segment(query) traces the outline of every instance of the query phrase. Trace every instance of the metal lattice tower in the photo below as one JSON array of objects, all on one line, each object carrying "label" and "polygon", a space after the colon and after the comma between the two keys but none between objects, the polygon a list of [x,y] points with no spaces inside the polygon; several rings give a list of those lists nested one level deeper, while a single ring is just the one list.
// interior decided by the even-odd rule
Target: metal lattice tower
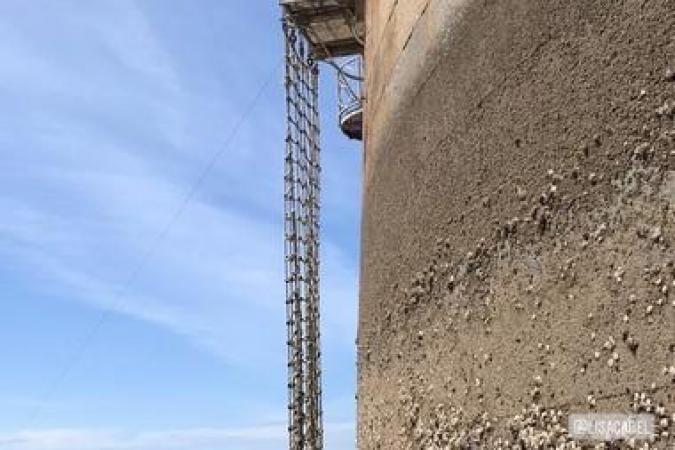
[{"label": "metal lattice tower", "polygon": [[[323,446],[321,364],[319,320],[319,243],[320,155],[318,97],[318,60],[324,60],[337,69],[345,81],[338,83],[340,93],[350,92],[348,105],[351,109],[339,108],[340,126],[348,136],[360,138],[361,119],[358,114],[360,105],[360,86],[354,87],[352,82],[360,79],[346,72],[331,59],[360,54],[363,48],[363,0],[280,0],[283,16],[283,28],[285,40],[285,78],[287,121],[285,153],[284,198],[286,302],[287,320],[289,449],[294,450],[322,450]],[[350,127],[345,132],[345,123]]]},{"label": "metal lattice tower", "polygon": [[318,91],[318,66],[311,56],[311,45],[301,30],[284,20],[286,74],[285,79],[287,118],[285,164],[285,257],[288,361],[289,419],[289,448],[295,450],[317,450],[323,448],[319,315],[319,211],[320,183]]}]

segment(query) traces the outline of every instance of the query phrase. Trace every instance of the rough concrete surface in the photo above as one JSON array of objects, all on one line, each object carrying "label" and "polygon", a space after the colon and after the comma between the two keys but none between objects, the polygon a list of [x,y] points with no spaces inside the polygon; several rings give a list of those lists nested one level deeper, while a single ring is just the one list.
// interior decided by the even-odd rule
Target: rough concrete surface
[{"label": "rough concrete surface", "polygon": [[518,1],[476,0],[467,2],[448,39],[436,51],[401,101],[377,120],[379,130],[367,133],[363,216],[359,337],[358,448],[366,449],[507,448],[592,448],[592,444],[572,441],[566,429],[570,412],[649,412],[657,416],[657,438],[652,442],[615,442],[599,448],[675,448],[675,72],[675,0]]}]

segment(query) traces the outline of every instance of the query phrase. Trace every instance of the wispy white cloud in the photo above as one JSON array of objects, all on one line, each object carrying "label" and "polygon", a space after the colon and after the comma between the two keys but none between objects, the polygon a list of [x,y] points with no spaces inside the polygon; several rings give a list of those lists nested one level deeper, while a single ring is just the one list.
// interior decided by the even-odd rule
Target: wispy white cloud
[{"label": "wispy white cloud", "polygon": [[[152,431],[133,433],[124,431],[110,430],[57,429],[51,430],[25,431],[13,433],[0,434],[0,446],[7,450],[155,450],[159,449],[174,450],[228,450],[244,448],[248,450],[277,450],[287,445],[285,423],[243,428],[222,428]],[[326,439],[332,449],[345,450],[355,447],[352,438],[354,432],[352,423],[330,423],[325,426]]]},{"label": "wispy white cloud", "polygon": [[[281,224],[281,129],[275,120],[283,105],[260,104],[205,183],[158,247],[152,243],[168,222],[211,155],[227,143],[222,141],[242,114],[242,104],[225,95],[213,96],[184,75],[193,68],[178,70],[179,56],[162,41],[134,1],[88,2],[40,2],[51,25],[45,26],[19,1],[0,4],[0,97],[0,111],[0,167],[5,195],[0,198],[0,258],[46,282],[30,288],[39,294],[48,291],[90,306],[158,325],[226,362],[270,378],[283,380],[284,339],[283,268]],[[356,267],[354,259],[328,237],[323,241],[323,309],[325,354],[352,352],[356,320]],[[32,439],[30,446],[10,449],[77,449],[81,438],[132,442],[81,448],[145,448],[129,446],[149,438],[147,433],[125,437],[123,432],[55,431],[51,434],[13,435],[4,439]],[[342,215],[349,211],[342,191],[326,199],[327,211],[334,205]],[[129,285],[138,263],[149,249],[155,252]],[[344,183],[341,167],[333,166],[329,172],[340,174],[327,182]],[[218,76],[239,68],[236,61],[225,61],[228,66],[216,72]],[[251,96],[259,86],[239,74],[240,82],[248,81]],[[327,376],[343,376],[327,364]],[[55,439],[72,445],[51,448]],[[215,450],[221,447],[192,446],[201,450]],[[147,445],[148,450],[171,447]],[[336,402],[342,410],[351,403]]]},{"label": "wispy white cloud", "polygon": [[[178,219],[167,238],[156,247],[147,264],[137,270],[136,266],[148,250],[153,250],[153,240],[170,217],[165,213],[175,207],[170,198],[180,191],[151,178],[111,180],[106,177],[91,181],[85,175],[72,181],[84,182],[92,210],[74,220],[38,209],[28,203],[0,200],[0,208],[5,218],[0,224],[0,253],[11,253],[14,263],[37,271],[73,295],[75,300],[159,324],[188,337],[231,362],[247,365],[279,360],[278,349],[269,347],[282,327],[283,294],[281,241],[276,224],[248,218],[245,213],[198,202],[189,206],[185,216]],[[329,325],[327,336],[335,344],[349,345],[346,330],[353,330],[355,321],[353,303],[356,289],[353,268],[340,250],[327,243],[324,263],[330,272],[324,291],[325,320]],[[257,314],[257,318],[276,318],[279,328],[257,330],[258,336],[251,337],[248,329],[251,317]],[[132,196],[110,194],[126,187],[139,194]],[[244,336],[248,336],[245,349],[232,343],[241,343]],[[251,361],[250,352],[259,356]],[[340,332],[331,335],[331,327]]]},{"label": "wispy white cloud", "polygon": [[[162,170],[160,166],[173,158],[170,152],[163,157],[131,140],[124,146],[119,138],[85,115],[104,110],[114,124],[136,108],[144,122],[124,126],[125,132],[135,134],[154,127],[161,135],[175,134],[177,128],[187,130],[197,122],[183,116],[178,127],[174,117],[167,118],[165,111],[198,111],[201,105],[189,96],[190,85],[181,85],[164,50],[132,2],[111,2],[102,11],[83,8],[65,19],[69,26],[90,38],[85,45],[106,50],[95,55],[115,68],[117,74],[97,73],[95,61],[79,60],[80,67],[63,66],[18,28],[4,32],[19,46],[21,55],[48,67],[20,66],[12,77],[19,93],[52,86],[54,95],[67,98],[77,106],[77,116],[63,115],[62,104],[42,90],[39,109],[45,116],[21,143],[29,152],[12,152],[16,173],[31,168],[27,175],[17,176],[12,199],[3,198],[0,207],[3,217],[0,228],[6,251],[12,250],[14,264],[30,265],[69,292],[77,293],[74,299],[154,322],[194,339],[225,358],[239,359],[236,343],[245,334],[243,314],[281,309],[282,258],[278,223],[252,216],[244,209],[208,202],[209,192],[200,193],[171,227],[169,236],[155,249],[152,242],[170,221],[204,162],[192,163],[194,170],[184,175]],[[124,286],[135,266],[148,250],[157,250],[133,286]],[[271,354],[264,335],[250,343],[262,362]],[[233,186],[244,199],[257,183],[251,180],[245,185]],[[172,141],[193,150],[195,142],[173,136]],[[121,66],[131,83],[114,83]],[[10,127],[0,133],[17,141]],[[222,164],[240,166],[240,162],[230,158]],[[234,114],[240,114],[239,105],[232,105]]]}]

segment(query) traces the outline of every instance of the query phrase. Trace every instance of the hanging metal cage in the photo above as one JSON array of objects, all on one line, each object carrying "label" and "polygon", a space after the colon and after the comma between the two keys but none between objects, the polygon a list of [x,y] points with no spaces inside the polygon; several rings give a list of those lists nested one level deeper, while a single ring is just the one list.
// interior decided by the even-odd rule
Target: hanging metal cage
[{"label": "hanging metal cage", "polygon": [[338,121],[343,133],[351,139],[356,139],[361,140],[363,133],[363,108],[362,85],[362,60],[361,56],[355,56],[347,59],[338,64],[337,81]]}]

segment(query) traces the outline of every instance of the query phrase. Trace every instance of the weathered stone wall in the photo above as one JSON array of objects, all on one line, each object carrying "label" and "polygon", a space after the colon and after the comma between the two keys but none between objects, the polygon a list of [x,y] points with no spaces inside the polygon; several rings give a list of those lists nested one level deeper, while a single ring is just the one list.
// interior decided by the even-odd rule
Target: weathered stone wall
[{"label": "weathered stone wall", "polygon": [[675,3],[671,0],[522,1],[512,0],[372,0],[367,2],[365,169],[359,333],[358,448],[443,448],[452,444],[497,449],[507,441],[532,449],[570,441],[564,429],[567,413],[578,411],[645,411],[658,414],[660,449],[675,443],[675,251],[675,47]]}]

